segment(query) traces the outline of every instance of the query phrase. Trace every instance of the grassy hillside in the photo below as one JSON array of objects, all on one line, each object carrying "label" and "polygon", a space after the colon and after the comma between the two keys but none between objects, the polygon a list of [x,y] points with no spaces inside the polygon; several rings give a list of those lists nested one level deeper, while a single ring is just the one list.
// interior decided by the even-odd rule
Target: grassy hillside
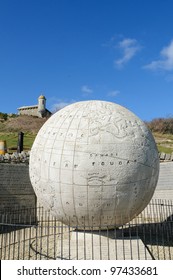
[{"label": "grassy hillside", "polygon": [[167,118],[158,118],[154,119],[150,122],[147,122],[146,124],[149,128],[153,134],[154,137],[157,144],[158,149],[160,152],[171,153],[173,152],[173,118],[171,117]]},{"label": "grassy hillside", "polygon": [[[0,140],[6,140],[8,152],[11,153],[16,151],[17,149],[18,137],[18,133],[1,133],[0,131]],[[24,135],[24,150],[26,151],[30,150],[36,136],[36,134],[26,132]]]},{"label": "grassy hillside", "polygon": [[169,154],[173,152],[173,134],[164,134],[156,132],[153,132],[153,135],[155,139],[159,152],[169,153],[167,154]]},{"label": "grassy hillside", "polygon": [[43,119],[39,118],[30,116],[16,116],[0,122],[0,140],[6,140],[7,144],[8,152],[11,152],[16,151],[17,147],[18,137],[18,133],[22,131],[24,134],[24,150],[30,150],[36,136],[38,132],[41,127],[45,122],[48,119],[44,118]]},{"label": "grassy hillside", "polygon": [[[0,140],[6,140],[7,144],[8,152],[16,151],[18,138],[18,133],[22,131],[24,134],[24,150],[30,150],[36,136],[39,130],[44,123],[48,119],[44,118],[43,119],[39,118],[30,116],[16,116],[12,115],[14,116],[3,119],[0,119]],[[158,147],[159,152],[172,153],[173,151],[173,118],[167,119],[155,119],[150,122],[146,123],[152,132]]]}]

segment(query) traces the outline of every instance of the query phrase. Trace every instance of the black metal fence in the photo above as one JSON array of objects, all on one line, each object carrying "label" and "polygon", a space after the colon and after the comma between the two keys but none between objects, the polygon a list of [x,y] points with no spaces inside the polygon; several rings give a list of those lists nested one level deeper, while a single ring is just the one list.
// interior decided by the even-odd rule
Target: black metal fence
[{"label": "black metal fence", "polygon": [[0,258],[8,260],[34,260],[48,260],[65,259],[70,260],[74,259],[91,260],[134,260],[132,259],[144,260],[148,259],[153,260],[173,260],[173,201],[159,200],[152,200],[143,212],[130,222],[125,225],[111,229],[107,226],[103,231],[101,228],[88,228],[86,225],[82,231],[77,227],[72,227],[68,226],[58,221],[42,208],[32,209],[16,209],[12,212],[5,213],[1,213],[0,217]]}]

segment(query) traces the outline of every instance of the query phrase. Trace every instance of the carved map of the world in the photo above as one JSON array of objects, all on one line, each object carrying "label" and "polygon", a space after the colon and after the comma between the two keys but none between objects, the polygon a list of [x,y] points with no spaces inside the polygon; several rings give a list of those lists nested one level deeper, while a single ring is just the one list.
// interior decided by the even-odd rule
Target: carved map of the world
[{"label": "carved map of the world", "polygon": [[72,226],[100,227],[113,226],[123,224],[129,221],[143,210],[152,197],[157,183],[159,171],[159,162],[158,153],[154,139],[150,131],[142,121],[130,111],[123,107],[114,103],[103,101],[84,101],[69,105],[57,112],[51,117],[46,122],[40,130],[36,138],[31,151],[30,160],[30,179],[39,201],[45,208],[50,210],[54,216],[61,221]]}]

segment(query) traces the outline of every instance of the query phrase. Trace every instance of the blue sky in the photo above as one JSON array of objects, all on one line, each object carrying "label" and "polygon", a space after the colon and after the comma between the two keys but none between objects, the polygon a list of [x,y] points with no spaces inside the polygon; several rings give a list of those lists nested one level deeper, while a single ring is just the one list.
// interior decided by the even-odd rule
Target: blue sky
[{"label": "blue sky", "polygon": [[173,117],[173,111],[173,0],[167,0],[33,0],[0,0],[0,112],[16,113],[18,107],[37,104],[37,99],[40,94],[44,94],[47,99],[47,107],[50,111],[70,103],[83,100],[96,99],[111,101],[126,107],[144,120],[149,120],[159,117]]}]

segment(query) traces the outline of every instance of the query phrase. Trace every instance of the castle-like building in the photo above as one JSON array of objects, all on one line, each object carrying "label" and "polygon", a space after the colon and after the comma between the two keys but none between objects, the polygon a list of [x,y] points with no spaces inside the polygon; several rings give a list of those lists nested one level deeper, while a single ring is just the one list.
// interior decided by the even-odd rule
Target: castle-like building
[{"label": "castle-like building", "polygon": [[18,107],[18,111],[19,115],[23,115],[36,116],[41,118],[46,117],[52,116],[51,115],[52,113],[48,110],[46,108],[46,99],[44,95],[40,95],[42,96],[39,96],[38,100],[38,104],[37,105],[27,106],[23,106],[19,108]]}]

